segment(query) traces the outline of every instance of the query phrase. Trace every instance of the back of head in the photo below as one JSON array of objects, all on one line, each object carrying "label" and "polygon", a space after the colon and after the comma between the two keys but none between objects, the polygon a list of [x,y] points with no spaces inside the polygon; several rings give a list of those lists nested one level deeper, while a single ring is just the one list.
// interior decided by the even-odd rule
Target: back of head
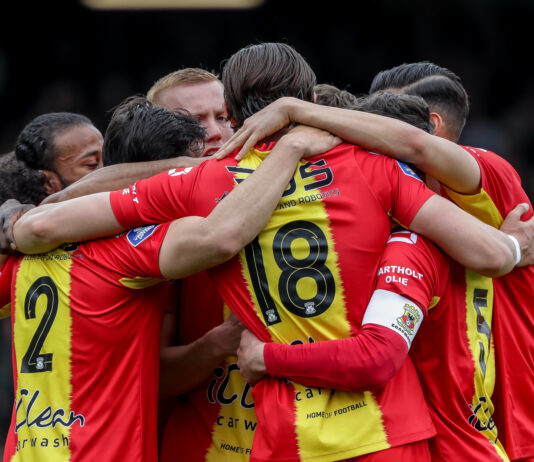
[{"label": "back of head", "polygon": [[181,85],[191,85],[215,81],[219,81],[218,76],[214,73],[201,68],[185,68],[170,73],[157,80],[147,92],[147,99],[155,105],[162,105],[159,97],[164,90]]},{"label": "back of head", "polygon": [[37,170],[29,168],[15,157],[14,153],[10,153],[1,157],[0,162],[0,204],[9,199],[15,199],[22,203],[38,205],[47,195],[44,186],[46,179],[45,175],[41,172]]},{"label": "back of head", "polygon": [[243,124],[244,120],[277,99],[284,96],[290,96],[312,102],[316,80],[314,72],[306,61],[297,51],[287,44],[279,43],[261,43],[242,48],[228,59],[223,69],[222,76],[228,113],[237,128]]},{"label": "back of head", "polygon": [[57,156],[55,144],[55,139],[58,134],[72,127],[85,124],[93,125],[92,121],[85,116],[80,114],[67,112],[56,112],[41,115],[35,118],[26,125],[17,138],[15,148],[15,154],[18,160],[23,161],[29,168],[55,171],[54,164]]},{"label": "back of head", "polygon": [[348,109],[353,109],[358,100],[357,96],[345,90],[341,90],[335,86],[328,84],[317,84],[314,89],[315,95],[316,96],[315,101],[317,104]]},{"label": "back of head", "polygon": [[178,156],[189,155],[191,150],[202,150],[205,132],[195,119],[184,113],[176,113],[161,107],[155,106],[143,96],[133,96],[125,99],[114,111],[105,133],[103,151],[103,162],[105,166],[122,163],[167,159]]},{"label": "back of head", "polygon": [[429,106],[422,97],[414,95],[402,94],[386,92],[379,92],[360,98],[354,109],[397,119],[410,124],[429,133],[433,133],[433,126],[431,122]]},{"label": "back of head", "polygon": [[370,93],[388,90],[420,96],[427,102],[432,112],[439,113],[446,123],[453,136],[458,139],[465,124],[469,111],[469,101],[467,93],[459,77],[448,69],[426,61],[413,63],[405,63],[387,70],[379,72],[374,78],[371,84]]}]

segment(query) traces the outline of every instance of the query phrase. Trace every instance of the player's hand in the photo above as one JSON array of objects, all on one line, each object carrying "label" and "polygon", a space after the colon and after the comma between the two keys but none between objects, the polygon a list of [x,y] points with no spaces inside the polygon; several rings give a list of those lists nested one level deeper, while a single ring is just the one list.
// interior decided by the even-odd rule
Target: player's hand
[{"label": "player's hand", "polygon": [[13,253],[16,249],[13,233],[13,226],[20,217],[29,210],[35,207],[33,204],[22,204],[18,201],[14,199],[9,199],[0,206],[0,253],[4,254]]},{"label": "player's hand", "polygon": [[273,150],[284,148],[292,150],[296,155],[300,155],[300,158],[306,158],[321,154],[334,148],[342,142],[340,138],[326,131],[312,127],[300,125],[292,128],[286,134],[282,136],[273,149]]},{"label": "player's hand", "polygon": [[247,382],[252,386],[259,382],[267,373],[264,360],[263,352],[265,343],[261,342],[253,333],[246,329],[241,333],[241,341],[237,351],[238,361],[237,363],[241,373]]},{"label": "player's hand", "polygon": [[517,266],[521,267],[534,264],[534,216],[526,221],[521,221],[521,217],[529,210],[529,205],[525,203],[521,203],[512,210],[506,217],[500,228],[500,230],[515,237],[519,242],[521,250],[521,259]]},{"label": "player's hand", "polygon": [[212,334],[213,338],[214,338],[221,357],[236,356],[238,347],[240,343],[242,333],[245,328],[243,324],[239,320],[232,312],[223,323],[213,329]]},{"label": "player's hand", "polygon": [[241,148],[235,158],[238,162],[251,150],[256,143],[270,135],[287,126],[290,122],[290,108],[291,98],[285,97],[277,100],[246,119],[243,124],[234,134],[219,150],[215,155],[216,159],[221,159],[227,156],[237,149]]}]

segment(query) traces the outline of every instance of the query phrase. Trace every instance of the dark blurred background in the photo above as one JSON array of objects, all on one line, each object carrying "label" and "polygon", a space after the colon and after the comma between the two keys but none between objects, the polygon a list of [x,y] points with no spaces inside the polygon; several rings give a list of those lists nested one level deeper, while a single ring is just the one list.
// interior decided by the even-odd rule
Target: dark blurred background
[{"label": "dark blurred background", "polygon": [[[223,61],[244,45],[264,41],[281,41],[291,44],[309,61],[321,83],[329,83],[357,94],[366,93],[372,78],[378,71],[405,62],[428,60],[449,68],[460,75],[471,99],[472,111],[460,142],[493,150],[509,160],[521,175],[525,189],[532,199],[534,190],[534,80],[530,72],[533,46],[534,0],[386,0],[367,2],[332,0],[320,3],[295,1],[265,0],[260,6],[246,10],[92,10],[75,1],[30,2],[22,0],[12,4],[3,1],[0,37],[0,153],[11,151],[18,133],[34,117],[45,112],[68,111],[86,114],[104,133],[111,109],[127,96],[136,93],[145,93],[155,80],[169,72],[184,67],[202,67],[219,72]],[[1,321],[2,351],[0,358],[0,378],[10,384],[9,321]],[[6,431],[12,404],[10,391],[0,393],[0,444]]]}]

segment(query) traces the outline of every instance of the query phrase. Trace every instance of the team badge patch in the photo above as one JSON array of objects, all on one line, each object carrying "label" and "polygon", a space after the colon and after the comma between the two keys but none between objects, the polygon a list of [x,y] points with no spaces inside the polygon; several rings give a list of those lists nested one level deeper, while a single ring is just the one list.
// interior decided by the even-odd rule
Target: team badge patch
[{"label": "team badge patch", "polygon": [[132,246],[136,247],[142,242],[148,238],[156,229],[160,225],[149,225],[151,226],[140,227],[133,229],[128,232],[126,237],[128,241]]},{"label": "team badge patch", "polygon": [[421,179],[410,166],[405,163],[402,162],[397,160],[397,163],[405,175],[412,177],[420,181],[422,181]]},{"label": "team badge patch", "polygon": [[407,304],[404,304],[404,312],[401,316],[397,318],[397,323],[400,328],[407,334],[411,337],[413,336],[418,323],[421,319],[420,315],[415,307]]}]

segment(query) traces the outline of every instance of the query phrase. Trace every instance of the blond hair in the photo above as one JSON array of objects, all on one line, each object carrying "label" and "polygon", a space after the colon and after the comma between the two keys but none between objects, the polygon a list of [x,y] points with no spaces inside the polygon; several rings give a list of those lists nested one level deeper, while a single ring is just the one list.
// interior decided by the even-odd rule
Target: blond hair
[{"label": "blond hair", "polygon": [[165,89],[181,85],[205,83],[207,82],[216,81],[221,82],[215,73],[199,68],[185,68],[170,73],[157,80],[147,92],[147,99],[154,104],[158,104],[158,98],[161,92]]}]

